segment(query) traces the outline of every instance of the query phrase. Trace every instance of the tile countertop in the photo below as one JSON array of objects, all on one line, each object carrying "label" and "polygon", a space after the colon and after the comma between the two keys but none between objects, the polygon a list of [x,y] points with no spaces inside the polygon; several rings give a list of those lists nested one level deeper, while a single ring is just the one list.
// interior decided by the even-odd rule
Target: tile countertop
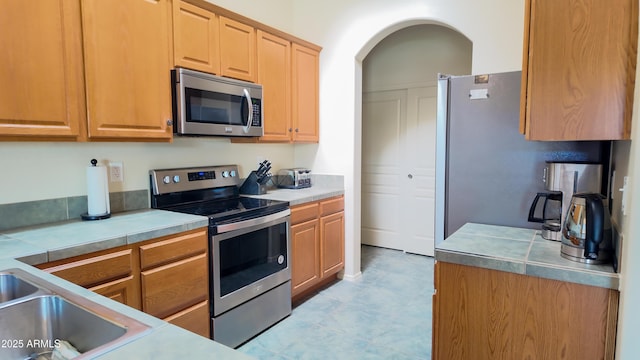
[{"label": "tile countertop", "polygon": [[542,238],[539,231],[528,229],[489,225],[471,223],[467,223],[444,241],[437,245],[435,251],[435,259],[440,261],[479,267],[580,284],[619,290],[619,274],[615,273],[611,265],[588,265],[568,260],[560,256],[560,242],[546,240]]},{"label": "tile countertop", "polygon": [[309,202],[316,201],[332,197],[339,196],[344,194],[344,188],[338,187],[315,187],[313,186],[309,188],[295,189],[281,189],[277,188],[269,190],[265,195],[245,195],[250,197],[261,198],[273,200],[288,201],[292,207],[293,206]]},{"label": "tile countertop", "polygon": [[[143,241],[207,226],[209,221],[206,217],[152,209],[114,214],[111,218],[97,221],[87,221],[75,220],[58,223],[22,228],[0,232],[0,271],[13,268],[21,268],[37,276],[98,303],[109,307],[150,326],[151,332],[122,346],[100,355],[99,359],[120,359],[125,358],[148,359],[174,359],[186,356],[197,358],[252,359],[245,354],[195,334],[112,300],[40,270],[30,265],[35,265]],[[269,199],[288,201],[292,206],[344,194],[344,188],[330,186],[291,190],[287,189],[273,189],[264,195],[254,196]]]}]

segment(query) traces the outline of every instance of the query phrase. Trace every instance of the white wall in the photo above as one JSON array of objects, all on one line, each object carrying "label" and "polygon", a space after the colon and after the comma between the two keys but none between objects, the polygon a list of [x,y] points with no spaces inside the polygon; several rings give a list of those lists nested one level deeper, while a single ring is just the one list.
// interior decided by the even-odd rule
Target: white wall
[{"label": "white wall", "polygon": [[473,73],[486,73],[519,70],[521,66],[524,0],[489,0],[481,2],[464,0],[443,1],[433,0],[353,0],[349,1],[333,0],[324,1],[298,0],[293,2],[294,34],[323,46],[320,63],[320,135],[321,141],[318,147],[296,147],[295,162],[311,164],[314,171],[322,173],[342,173],[345,177],[345,207],[347,219],[345,233],[347,243],[346,252],[345,277],[357,277],[360,270],[360,229],[361,111],[361,61],[381,39],[399,29],[415,24],[432,23],[440,24],[456,29],[473,42]]},{"label": "white wall", "polygon": [[124,183],[110,183],[110,192],[149,189],[148,170],[153,169],[175,167],[210,165],[239,164],[241,176],[246,176],[257,165],[259,157],[271,160],[275,170],[293,166],[293,146],[288,144],[233,144],[226,138],[176,138],[173,143],[72,143],[50,142],[0,142],[0,204],[4,204],[72,196],[86,195],[85,167],[89,165],[89,161],[94,157],[102,163],[109,161],[122,161],[124,166]]}]

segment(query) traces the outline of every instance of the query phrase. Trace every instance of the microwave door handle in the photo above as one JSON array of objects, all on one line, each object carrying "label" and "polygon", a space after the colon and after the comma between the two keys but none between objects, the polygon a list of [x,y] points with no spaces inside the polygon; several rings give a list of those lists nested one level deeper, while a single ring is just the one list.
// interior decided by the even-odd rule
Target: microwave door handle
[{"label": "microwave door handle", "polygon": [[253,114],[252,99],[250,95],[248,90],[245,88],[243,90],[245,99],[247,100],[248,110],[248,120],[246,126],[244,126],[243,131],[244,129],[244,133],[248,133],[252,125],[253,119]]}]

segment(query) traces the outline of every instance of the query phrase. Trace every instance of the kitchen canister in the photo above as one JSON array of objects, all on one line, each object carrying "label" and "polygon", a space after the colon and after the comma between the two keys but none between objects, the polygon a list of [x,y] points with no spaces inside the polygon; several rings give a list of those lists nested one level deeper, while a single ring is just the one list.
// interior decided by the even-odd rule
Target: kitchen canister
[{"label": "kitchen canister", "polygon": [[87,202],[88,212],[82,215],[82,220],[96,220],[105,219],[110,217],[110,205],[109,198],[108,181],[106,167],[97,165],[97,159],[91,159],[91,166],[86,167],[87,193]]}]

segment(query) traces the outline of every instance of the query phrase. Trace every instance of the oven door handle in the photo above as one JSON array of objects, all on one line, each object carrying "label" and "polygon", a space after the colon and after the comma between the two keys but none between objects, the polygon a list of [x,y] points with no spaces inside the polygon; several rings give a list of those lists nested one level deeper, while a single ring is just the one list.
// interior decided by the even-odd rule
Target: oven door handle
[{"label": "oven door handle", "polygon": [[287,216],[291,213],[290,208],[282,211],[272,214],[255,218],[237,222],[227,224],[219,225],[216,228],[218,233],[224,233],[236,230],[247,228],[254,226],[258,226]]}]

